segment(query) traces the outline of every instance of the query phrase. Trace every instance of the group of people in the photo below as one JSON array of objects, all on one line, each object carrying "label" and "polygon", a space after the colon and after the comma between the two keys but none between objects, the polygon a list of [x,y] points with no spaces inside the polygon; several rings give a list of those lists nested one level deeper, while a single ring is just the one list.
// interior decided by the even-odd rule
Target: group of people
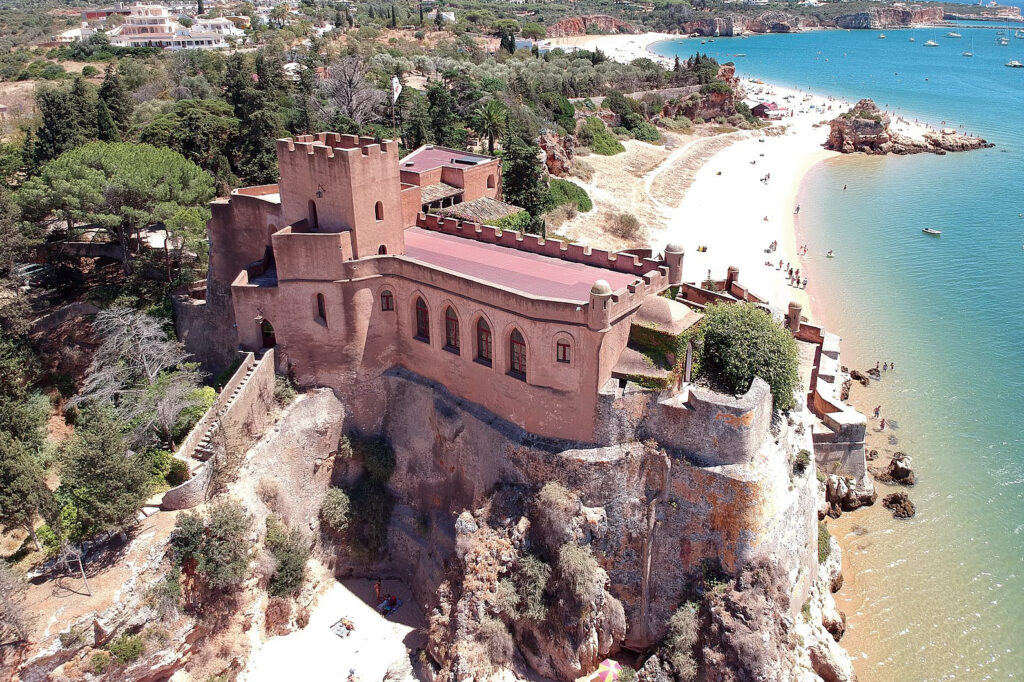
[{"label": "group of people", "polygon": [[395,595],[388,593],[382,596],[381,594],[382,588],[381,578],[378,578],[374,585],[376,601],[377,603],[376,610],[383,615],[387,616],[401,605],[400,600]]},{"label": "group of people", "polygon": [[[874,419],[878,419],[880,415],[881,408],[880,404],[874,408]],[[883,417],[880,422],[880,430],[885,431],[886,421]]]},{"label": "group of people", "polygon": [[887,362],[881,363],[881,368],[878,362],[876,362],[876,367],[874,368],[878,371],[887,371],[894,370],[895,366],[894,362]]}]

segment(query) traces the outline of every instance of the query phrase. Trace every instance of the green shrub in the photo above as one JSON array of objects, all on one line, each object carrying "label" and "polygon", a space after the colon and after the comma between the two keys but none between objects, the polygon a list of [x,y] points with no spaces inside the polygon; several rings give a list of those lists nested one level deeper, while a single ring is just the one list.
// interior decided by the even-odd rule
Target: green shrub
[{"label": "green shrub", "polygon": [[192,565],[200,577],[214,590],[225,592],[239,585],[248,573],[249,559],[249,536],[252,520],[238,501],[221,501],[211,507],[206,521],[198,513],[185,513],[178,516],[170,538],[173,557],[176,565]]},{"label": "green shrub", "polygon": [[348,530],[350,519],[350,498],[342,489],[332,487],[327,492],[320,509],[320,519],[329,531],[335,534],[340,534]]},{"label": "green shrub", "polygon": [[294,384],[288,377],[278,375],[275,379],[274,394],[275,401],[281,406],[286,406],[292,402],[297,395]]},{"label": "green shrub", "polygon": [[138,659],[144,653],[145,647],[144,641],[140,635],[133,635],[123,634],[110,642],[107,646],[108,651],[114,656],[118,663],[125,664],[130,663]]},{"label": "green shrub", "polygon": [[550,552],[554,552],[563,542],[566,536],[570,522],[580,509],[579,499],[562,485],[555,481],[549,481],[540,489],[533,502],[533,522],[532,529],[537,535],[542,545]]},{"label": "green shrub", "polygon": [[180,570],[175,567],[159,580],[148,588],[145,595],[147,604],[151,606],[163,617],[169,617],[175,615],[180,607],[182,592],[180,580]]},{"label": "green shrub", "polygon": [[377,437],[356,440],[353,444],[353,448],[363,461],[364,467],[368,476],[377,482],[385,483],[390,479],[395,467],[395,457],[392,448],[384,438]]},{"label": "green shrub", "polygon": [[102,651],[97,651],[90,657],[89,664],[89,670],[95,675],[103,675],[109,668],[112,658],[108,652]]},{"label": "green shrub", "polygon": [[167,471],[164,477],[167,484],[172,487],[182,484],[189,478],[189,473],[188,464],[183,460],[176,458],[172,458]]},{"label": "green shrub", "polygon": [[631,137],[631,134],[629,129],[623,126],[616,126],[611,128],[611,132],[620,139],[627,139]]},{"label": "green shrub", "polygon": [[794,473],[798,475],[802,475],[810,464],[811,458],[811,453],[805,449],[801,449],[796,456],[794,462]]},{"label": "green shrub", "polygon": [[177,441],[184,439],[195,425],[215,402],[217,397],[217,391],[211,386],[202,386],[192,391],[188,397],[193,404],[183,410],[179,415],[172,432],[173,438]]},{"label": "green shrub", "polygon": [[528,232],[532,224],[532,219],[530,215],[527,211],[521,211],[500,218],[491,222],[491,225],[503,231],[508,230],[522,232]]},{"label": "green shrub", "polygon": [[170,470],[171,464],[174,458],[172,454],[165,450],[154,448],[148,448],[141,453],[149,468],[151,477],[157,485],[164,483],[166,476]]},{"label": "green shrub", "polygon": [[86,78],[90,78],[96,76],[100,73],[98,69],[91,65],[87,65],[81,70],[81,75]]},{"label": "green shrub", "polygon": [[385,484],[364,474],[348,492],[350,501],[350,530],[353,548],[357,553],[369,558],[377,557],[386,544],[388,528],[394,501]]},{"label": "green shrub", "polygon": [[477,638],[483,646],[491,663],[497,665],[502,665],[507,663],[511,660],[514,649],[514,642],[508,628],[501,620],[485,615],[482,619],[477,634]]},{"label": "green shrub", "polygon": [[269,516],[266,521],[266,530],[265,545],[274,557],[276,566],[268,584],[268,593],[273,596],[288,596],[301,590],[305,575],[305,566],[309,556],[309,545],[299,528],[288,529],[281,520],[274,516]]},{"label": "green shrub", "polygon": [[573,203],[579,212],[589,212],[593,207],[592,201],[584,188],[570,181],[552,177],[549,182],[550,197],[547,210],[569,203]]},{"label": "green shrub", "polygon": [[596,117],[587,117],[580,126],[579,138],[580,144],[590,148],[596,154],[609,156],[624,152],[625,148],[622,144],[606,127],[603,121]]},{"label": "green shrub", "polygon": [[558,555],[558,569],[561,576],[581,605],[588,604],[596,598],[602,586],[598,583],[599,567],[596,560],[592,555],[589,545],[580,545],[575,542],[566,542],[560,549]]},{"label": "green shrub", "polygon": [[685,604],[676,610],[669,620],[667,633],[663,645],[665,653],[665,659],[675,670],[677,679],[684,680],[692,680],[696,678],[697,668],[693,653],[699,634],[699,626],[697,618],[697,610],[694,604]]},{"label": "green shrub", "polygon": [[729,85],[721,81],[715,81],[701,86],[701,94],[708,94],[712,93],[721,94],[731,94],[733,91]]},{"label": "green shrub", "polygon": [[632,129],[631,132],[634,138],[640,141],[652,143],[660,142],[661,135],[656,126],[646,122],[642,122]]},{"label": "green shrub", "polygon": [[708,305],[699,328],[702,372],[721,384],[723,389],[737,394],[746,393],[755,377],[759,376],[770,385],[776,409],[787,410],[795,406],[795,391],[799,383],[797,345],[790,332],[775,322],[768,313],[750,303]]},{"label": "green shrub", "polygon": [[831,553],[831,542],[830,544],[831,535],[824,522],[819,522],[818,527],[818,554],[819,564],[826,562],[829,558]]}]

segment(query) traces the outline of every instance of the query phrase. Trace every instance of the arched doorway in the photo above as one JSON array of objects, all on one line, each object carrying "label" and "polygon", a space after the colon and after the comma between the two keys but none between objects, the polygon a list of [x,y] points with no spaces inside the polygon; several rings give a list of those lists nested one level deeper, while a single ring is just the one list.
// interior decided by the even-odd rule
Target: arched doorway
[{"label": "arched doorway", "polygon": [[264,348],[273,348],[276,344],[276,338],[273,326],[268,320],[262,319],[260,322],[260,327],[262,346]]}]

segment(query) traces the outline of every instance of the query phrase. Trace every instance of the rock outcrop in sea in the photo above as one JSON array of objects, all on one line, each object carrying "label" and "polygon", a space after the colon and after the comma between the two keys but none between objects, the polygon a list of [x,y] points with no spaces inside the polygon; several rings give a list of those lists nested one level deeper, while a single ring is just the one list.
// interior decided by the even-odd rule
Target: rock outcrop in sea
[{"label": "rock outcrop in sea", "polygon": [[842,153],[891,154],[903,155],[928,152],[942,155],[949,151],[966,151],[994,146],[982,138],[964,135],[947,129],[939,132],[924,133],[923,141],[903,135],[891,129],[891,117],[886,112],[881,112],[871,99],[862,99],[852,108],[830,122],[830,134],[824,148]]}]

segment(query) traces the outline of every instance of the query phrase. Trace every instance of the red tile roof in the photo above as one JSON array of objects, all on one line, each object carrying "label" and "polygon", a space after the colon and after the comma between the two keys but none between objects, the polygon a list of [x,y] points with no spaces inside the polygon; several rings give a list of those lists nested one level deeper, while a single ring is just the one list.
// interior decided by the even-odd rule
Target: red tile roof
[{"label": "red tile roof", "polygon": [[567,261],[456,236],[443,234],[414,227],[405,231],[405,255],[420,262],[445,269],[507,289],[514,290],[530,296],[569,300],[584,303],[588,302],[591,288],[596,280],[603,279],[609,282],[613,291],[624,287],[639,278],[634,275]]}]

